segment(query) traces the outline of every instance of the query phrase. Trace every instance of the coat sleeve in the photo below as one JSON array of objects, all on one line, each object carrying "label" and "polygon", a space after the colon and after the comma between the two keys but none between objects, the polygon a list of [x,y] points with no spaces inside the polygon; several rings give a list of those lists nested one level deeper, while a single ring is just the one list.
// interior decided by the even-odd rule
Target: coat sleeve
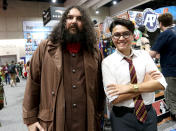
[{"label": "coat sleeve", "polygon": [[30,66],[29,75],[27,79],[26,87],[24,96],[23,105],[23,119],[24,123],[28,125],[38,121],[37,117],[38,115],[39,106],[40,102],[40,91],[41,75],[42,61],[42,57],[44,54],[44,50],[46,46],[47,41],[46,40],[42,42],[41,42],[39,46],[33,55],[30,62]]}]

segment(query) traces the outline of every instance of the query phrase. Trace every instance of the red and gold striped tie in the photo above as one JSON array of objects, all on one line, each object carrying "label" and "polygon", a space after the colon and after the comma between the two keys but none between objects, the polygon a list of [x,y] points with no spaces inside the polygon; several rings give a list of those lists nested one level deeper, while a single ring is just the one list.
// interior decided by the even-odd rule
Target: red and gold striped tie
[{"label": "red and gold striped tie", "polygon": [[[137,118],[140,122],[144,123],[147,117],[147,112],[146,108],[144,104],[144,102],[141,95],[138,96],[133,98],[135,107],[135,113]],[[125,58],[124,58],[129,64],[130,77],[131,79],[131,84],[137,84],[137,79],[136,72],[131,59]]]}]

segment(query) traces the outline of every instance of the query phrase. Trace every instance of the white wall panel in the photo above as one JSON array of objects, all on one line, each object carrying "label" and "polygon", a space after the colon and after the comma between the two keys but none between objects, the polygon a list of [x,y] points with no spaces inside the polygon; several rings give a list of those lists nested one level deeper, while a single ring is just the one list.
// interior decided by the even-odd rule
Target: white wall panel
[{"label": "white wall panel", "polygon": [[1,31],[4,32],[6,31],[6,21],[4,20],[6,20],[4,16],[0,16],[0,33]]},{"label": "white wall panel", "polygon": [[16,39],[6,40],[2,39],[4,40],[0,40],[0,56],[11,55],[16,55],[18,60],[16,61],[19,61],[19,58],[25,56],[25,40],[23,39]]},{"label": "white wall panel", "polygon": [[10,31],[14,32],[15,30],[15,33],[18,29],[18,19],[17,18],[19,17],[6,17],[6,25],[7,25],[6,29],[7,33],[8,31],[12,32]]}]

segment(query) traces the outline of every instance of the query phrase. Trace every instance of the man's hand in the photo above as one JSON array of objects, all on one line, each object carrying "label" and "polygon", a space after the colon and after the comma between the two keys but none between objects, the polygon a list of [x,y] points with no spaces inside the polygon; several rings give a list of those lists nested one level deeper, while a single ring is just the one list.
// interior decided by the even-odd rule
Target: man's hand
[{"label": "man's hand", "polygon": [[40,122],[35,122],[35,123],[28,125],[28,130],[31,131],[44,131],[44,130],[40,124],[38,123]]},{"label": "man's hand", "polygon": [[157,54],[160,54],[158,52],[151,50],[150,49],[149,53],[152,58],[155,58]]},{"label": "man's hand", "polygon": [[112,96],[110,97],[122,94],[125,94],[131,92],[131,85],[121,85],[115,84],[111,84],[109,85],[108,85],[106,90],[109,96]]},{"label": "man's hand", "polygon": [[152,72],[148,72],[145,74],[144,81],[144,82],[152,80],[156,80],[160,78],[161,77],[161,73],[156,71],[150,71]]}]

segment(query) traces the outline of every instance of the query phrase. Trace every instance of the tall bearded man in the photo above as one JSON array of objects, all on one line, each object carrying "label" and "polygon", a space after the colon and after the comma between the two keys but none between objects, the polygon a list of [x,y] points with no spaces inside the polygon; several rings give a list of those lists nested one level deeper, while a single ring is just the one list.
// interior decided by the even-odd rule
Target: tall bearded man
[{"label": "tall bearded man", "polygon": [[29,131],[43,130],[52,131],[100,131],[100,119],[103,113],[104,103],[104,92],[102,83],[101,66],[102,57],[97,47],[95,32],[90,18],[82,8],[78,6],[72,6],[65,11],[61,19],[61,20],[51,33],[49,39],[42,41],[38,48],[35,52],[31,60],[29,77],[27,81],[23,104],[23,119],[25,124],[27,124]]}]

